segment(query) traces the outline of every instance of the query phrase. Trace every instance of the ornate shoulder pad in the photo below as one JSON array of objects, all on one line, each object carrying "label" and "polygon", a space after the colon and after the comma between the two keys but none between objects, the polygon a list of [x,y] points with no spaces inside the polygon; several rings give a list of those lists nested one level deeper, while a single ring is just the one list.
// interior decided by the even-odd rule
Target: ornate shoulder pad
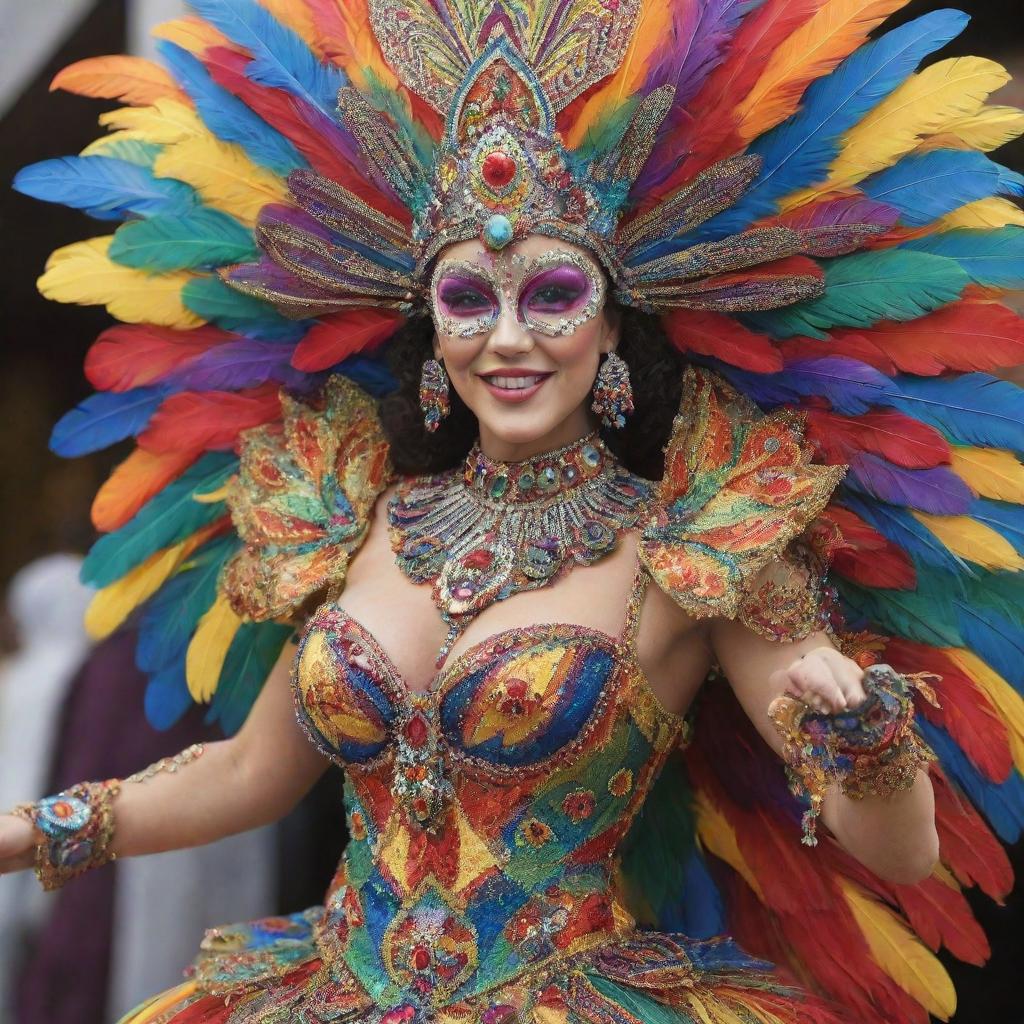
[{"label": "ornate shoulder pad", "polygon": [[640,558],[660,587],[693,617],[736,616],[751,581],[821,512],[844,473],[844,467],[813,465],[804,447],[799,417],[788,411],[765,414],[717,376],[693,366],[686,371],[680,407],[666,451],[665,472],[641,536]]},{"label": "ornate shoulder pad", "polygon": [[329,379],[320,401],[312,405],[282,395],[283,421],[243,433],[240,472],[229,484],[228,500],[234,524],[246,546],[226,565],[220,584],[236,613],[256,622],[291,615],[313,595],[343,581],[350,556],[364,539],[374,502],[391,477],[387,446],[373,400],[343,375]]}]

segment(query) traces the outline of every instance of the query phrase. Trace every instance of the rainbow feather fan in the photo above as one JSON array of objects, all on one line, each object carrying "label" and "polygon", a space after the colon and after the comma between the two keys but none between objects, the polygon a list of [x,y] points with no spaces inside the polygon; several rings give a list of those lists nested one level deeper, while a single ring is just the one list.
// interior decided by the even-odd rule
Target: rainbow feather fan
[{"label": "rainbow feather fan", "polygon": [[[1024,113],[988,101],[1008,77],[998,65],[975,57],[920,66],[965,26],[959,12],[937,11],[888,32],[875,30],[907,0],[641,0],[637,31],[615,70],[565,104],[556,125],[577,167],[597,178],[615,161],[645,96],[671,97],[656,140],[619,202],[632,267],[763,229],[790,229],[804,241],[788,253],[808,291],[785,305],[736,311],[724,282],[721,303],[666,312],[668,337],[693,360],[714,369],[762,407],[800,409],[819,460],[850,468],[819,524],[836,546],[833,571],[849,645],[904,670],[937,673],[941,708],[921,708],[922,728],[939,759],[933,770],[943,864],[921,886],[883,884],[833,845],[800,846],[798,801],[725,687],[710,685],[696,713],[694,743],[663,776],[635,828],[622,864],[623,882],[645,922],[705,936],[726,932],[863,1019],[912,1024],[951,1017],[956,997],[936,950],[980,965],[989,950],[962,891],[973,885],[1000,901],[1012,883],[1000,841],[1016,842],[1024,825],[1024,396],[998,372],[1024,361],[1024,324],[998,297],[1024,285],[1024,181],[986,154],[1024,131]],[[379,396],[392,386],[382,355],[405,314],[401,304],[354,301],[292,317],[222,281],[221,268],[251,261],[290,228],[334,242],[381,291],[411,269],[403,239],[442,139],[443,117],[396,76],[367,26],[367,5],[326,0],[193,0],[194,15],[159,29],[165,69],[133,57],[84,60],[57,75],[53,87],[125,104],[101,118],[109,133],[79,154],[23,169],[14,186],[28,195],[81,209],[104,223],[104,234],[56,250],[38,284],[48,299],[105,306],[122,323],[104,332],[88,355],[87,372],[98,391],[58,422],[51,446],[72,457],[134,436],[137,446],[97,495],[93,520],[104,535],[86,561],[85,578],[99,588],[87,621],[102,636],[138,612],[139,663],[151,678],[145,701],[152,722],[166,728],[197,698],[229,732],[239,726],[290,632],[282,624],[243,622],[217,594],[218,574],[240,546],[224,501],[243,430],[282,419],[282,390],[301,397],[341,373]],[[335,108],[339,87],[387,116],[403,175],[388,181]],[[479,5],[478,23],[522,27],[529,12],[509,0]],[[327,231],[314,215],[331,189],[347,195],[346,222]],[[728,186],[705,216],[694,213],[708,181]],[[278,264],[257,273],[293,290],[302,284]]]}]

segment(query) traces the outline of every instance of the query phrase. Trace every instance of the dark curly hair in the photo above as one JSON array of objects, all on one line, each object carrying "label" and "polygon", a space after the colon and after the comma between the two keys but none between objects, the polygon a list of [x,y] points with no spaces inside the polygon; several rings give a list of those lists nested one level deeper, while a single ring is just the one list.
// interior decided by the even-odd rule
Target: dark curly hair
[{"label": "dark curly hair", "polygon": [[[663,453],[680,400],[684,359],[666,336],[658,317],[621,307],[620,341],[616,351],[628,364],[634,396],[635,410],[622,430],[600,430],[607,445],[629,470],[649,479],[660,479],[664,466]],[[390,341],[388,361],[399,387],[381,402],[382,424],[391,446],[392,463],[399,474],[414,475],[439,472],[460,465],[474,443],[478,431],[476,418],[452,388],[450,414],[433,434],[426,432],[419,404],[419,386],[422,363],[432,355],[433,322],[425,317],[411,321]]]}]

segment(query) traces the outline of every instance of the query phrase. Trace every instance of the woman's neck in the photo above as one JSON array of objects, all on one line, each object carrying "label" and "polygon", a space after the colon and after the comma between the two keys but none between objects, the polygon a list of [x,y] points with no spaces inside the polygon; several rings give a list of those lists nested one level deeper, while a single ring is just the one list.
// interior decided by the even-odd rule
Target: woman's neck
[{"label": "woman's neck", "polygon": [[480,427],[479,448],[487,458],[500,462],[518,462],[552,451],[563,448],[595,431],[594,422],[585,408],[581,406],[552,430],[538,437],[520,441],[511,440],[501,437],[481,423]]}]

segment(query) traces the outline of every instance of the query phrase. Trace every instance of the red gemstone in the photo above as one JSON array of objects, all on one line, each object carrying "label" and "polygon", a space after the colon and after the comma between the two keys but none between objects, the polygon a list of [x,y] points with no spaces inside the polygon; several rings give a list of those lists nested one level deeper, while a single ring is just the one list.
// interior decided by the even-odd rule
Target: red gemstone
[{"label": "red gemstone", "polygon": [[407,724],[405,731],[405,736],[410,746],[417,749],[423,746],[427,739],[428,735],[428,728],[423,718],[419,715],[414,715]]},{"label": "red gemstone", "polygon": [[476,569],[486,569],[490,567],[493,562],[493,553],[483,548],[479,548],[472,551],[464,557],[463,563],[467,568]]},{"label": "red gemstone", "polygon": [[482,174],[487,184],[493,188],[502,188],[509,184],[515,176],[517,169],[516,161],[504,151],[498,150],[489,153],[485,158],[482,165]]},{"label": "red gemstone", "polygon": [[413,955],[413,964],[415,969],[419,971],[425,970],[430,964],[430,955],[428,951],[421,946],[416,948]]}]

